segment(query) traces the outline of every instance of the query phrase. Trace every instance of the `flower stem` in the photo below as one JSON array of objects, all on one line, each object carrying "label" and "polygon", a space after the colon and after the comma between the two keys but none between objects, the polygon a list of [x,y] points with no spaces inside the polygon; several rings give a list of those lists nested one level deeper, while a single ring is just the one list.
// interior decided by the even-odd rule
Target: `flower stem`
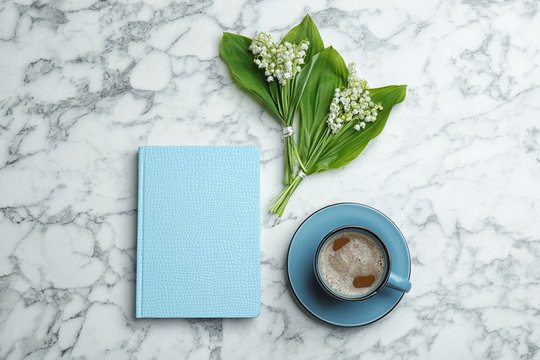
[{"label": "flower stem", "polygon": [[274,199],[275,200],[274,204],[270,207],[270,211],[276,214],[281,217],[285,209],[290,198],[294,192],[301,182],[303,178],[299,176],[295,176],[291,183],[284,188]]},{"label": "flower stem", "polygon": [[303,163],[298,152],[298,148],[296,144],[296,143],[293,142],[293,146],[294,154],[295,157],[298,162],[301,169],[304,173],[307,172],[306,168]]},{"label": "flower stem", "polygon": [[291,183],[294,177],[295,170],[296,166],[295,147],[294,140],[293,136],[289,136],[284,138],[285,144],[285,156],[284,167],[285,165],[284,172],[284,184],[287,185]]}]

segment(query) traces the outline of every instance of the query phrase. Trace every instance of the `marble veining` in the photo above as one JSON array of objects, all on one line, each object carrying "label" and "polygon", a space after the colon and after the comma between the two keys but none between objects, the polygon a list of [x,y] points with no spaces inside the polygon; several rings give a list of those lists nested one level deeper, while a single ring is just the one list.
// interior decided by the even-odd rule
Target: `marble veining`
[{"label": "marble veining", "polygon": [[[91,359],[253,359],[299,358],[322,359],[540,359],[540,186],[540,46],[540,4],[533,0],[487,1],[364,2],[324,0],[300,1],[211,0],[180,2],[164,0],[124,1],[0,1],[0,359],[86,358]],[[134,320],[136,196],[136,150],[140,145],[256,145],[262,154],[261,208],[262,312],[258,318],[242,320]],[[279,123],[234,84],[218,54],[223,30],[251,36],[262,30],[279,37],[308,11],[316,21],[326,45],[333,45],[373,86],[408,84],[407,101],[395,108],[383,134],[371,143],[362,155],[345,168],[310,177],[301,184],[281,220],[267,213],[271,198],[281,190],[282,148]],[[362,202],[382,210],[396,222],[407,238],[411,252],[413,289],[389,316],[366,328],[346,329],[327,326],[306,315],[295,303],[288,288],[284,267],[288,243],[297,226],[315,209],[340,201]]]}]

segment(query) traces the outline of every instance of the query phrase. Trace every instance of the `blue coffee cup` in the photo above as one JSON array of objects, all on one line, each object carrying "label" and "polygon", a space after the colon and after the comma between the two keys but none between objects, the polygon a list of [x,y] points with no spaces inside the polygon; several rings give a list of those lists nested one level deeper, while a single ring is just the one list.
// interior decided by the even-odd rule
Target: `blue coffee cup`
[{"label": "blue coffee cup", "polygon": [[[339,300],[346,301],[362,301],[375,295],[385,287],[391,288],[405,293],[411,290],[411,284],[408,279],[403,278],[396,274],[391,272],[391,257],[386,244],[379,236],[369,229],[360,226],[350,225],[337,228],[332,231],[323,238],[320,243],[315,254],[314,262],[313,266],[316,279],[319,284],[326,293]],[[377,285],[367,292],[361,295],[353,296],[343,294],[333,289],[326,281],[322,275],[320,269],[320,256],[322,251],[327,243],[335,238],[342,233],[349,233],[356,232],[369,237],[376,244],[380,247],[384,262],[383,272]]]}]

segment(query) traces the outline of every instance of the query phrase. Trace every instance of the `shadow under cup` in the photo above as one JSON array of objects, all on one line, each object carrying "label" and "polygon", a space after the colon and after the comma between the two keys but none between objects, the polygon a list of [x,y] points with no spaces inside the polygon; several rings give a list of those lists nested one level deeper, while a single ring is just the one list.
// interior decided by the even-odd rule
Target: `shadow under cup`
[{"label": "shadow under cup", "polygon": [[[411,287],[411,283],[407,280],[391,272],[391,257],[387,247],[383,240],[372,231],[366,228],[358,226],[345,226],[333,230],[323,238],[319,245],[315,254],[314,263],[314,270],[317,281],[322,288],[331,296],[339,300],[346,301],[360,301],[371,297],[378,293],[386,286],[402,292],[408,292]],[[339,235],[345,233],[358,233],[359,235],[366,236],[376,244],[380,248],[384,263],[382,273],[376,285],[372,287],[369,291],[359,295],[349,295],[339,292],[329,285],[322,275],[320,267],[320,257],[323,250],[329,242],[339,238]]]}]

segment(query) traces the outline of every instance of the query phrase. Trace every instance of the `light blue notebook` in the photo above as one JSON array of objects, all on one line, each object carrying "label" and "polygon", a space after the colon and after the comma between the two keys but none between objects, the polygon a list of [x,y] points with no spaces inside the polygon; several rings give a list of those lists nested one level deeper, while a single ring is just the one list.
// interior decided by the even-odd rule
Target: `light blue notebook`
[{"label": "light blue notebook", "polygon": [[136,301],[136,318],[196,318],[257,317],[260,311],[259,198],[259,150],[254,147],[139,147],[137,252]]}]

